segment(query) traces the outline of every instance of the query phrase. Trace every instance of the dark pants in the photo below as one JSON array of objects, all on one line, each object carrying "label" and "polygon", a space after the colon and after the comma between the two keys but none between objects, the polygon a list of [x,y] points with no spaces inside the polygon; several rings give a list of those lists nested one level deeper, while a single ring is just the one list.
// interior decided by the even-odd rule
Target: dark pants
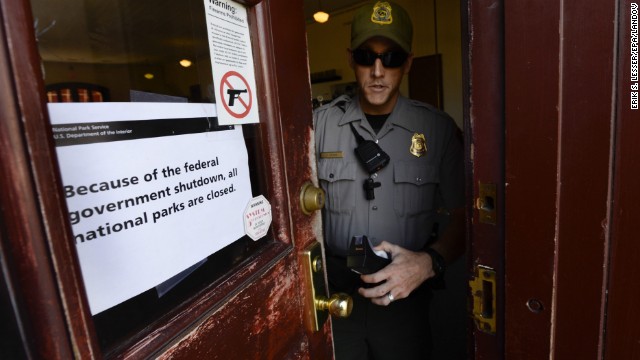
[{"label": "dark pants", "polygon": [[[352,296],[354,303],[351,315],[347,318],[340,318],[332,317],[334,344],[337,360],[396,360],[429,359],[431,344],[430,328],[428,316],[431,293],[430,289],[424,285],[417,289],[407,298],[394,301],[388,306],[381,306],[371,303],[370,299],[363,298],[355,290],[363,285],[357,278],[343,272],[349,270],[341,267],[341,259],[335,258],[327,261],[327,267],[331,292],[345,292]],[[349,284],[344,278],[350,279],[356,283]]]}]

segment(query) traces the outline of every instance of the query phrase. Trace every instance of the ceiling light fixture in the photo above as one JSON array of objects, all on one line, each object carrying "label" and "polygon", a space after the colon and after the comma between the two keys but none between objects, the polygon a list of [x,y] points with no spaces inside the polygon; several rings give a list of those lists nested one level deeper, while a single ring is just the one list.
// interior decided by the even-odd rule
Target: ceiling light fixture
[{"label": "ceiling light fixture", "polygon": [[319,23],[323,23],[327,22],[329,18],[329,14],[323,11],[322,10],[322,6],[320,0],[318,0],[318,11],[315,13],[313,15],[314,20]]},{"label": "ceiling light fixture", "polygon": [[323,23],[327,22],[329,18],[329,14],[323,11],[319,11],[315,13],[314,13],[313,17],[315,21],[319,23]]},{"label": "ceiling light fixture", "polygon": [[183,67],[187,68],[191,66],[192,64],[193,63],[189,60],[187,59],[183,59],[179,61],[179,64]]},{"label": "ceiling light fixture", "polygon": [[144,77],[149,80],[153,79],[154,77],[155,76],[151,73],[148,73],[144,74]]}]

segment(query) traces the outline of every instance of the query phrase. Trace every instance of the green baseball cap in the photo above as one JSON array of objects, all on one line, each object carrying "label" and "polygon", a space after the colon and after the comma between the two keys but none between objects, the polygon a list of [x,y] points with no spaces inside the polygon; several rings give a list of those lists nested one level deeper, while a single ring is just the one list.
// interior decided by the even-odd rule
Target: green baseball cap
[{"label": "green baseball cap", "polygon": [[411,19],[406,11],[397,4],[390,1],[374,1],[358,9],[354,16],[351,27],[351,49],[356,49],[367,40],[373,37],[378,36],[385,37],[393,41],[409,54],[411,51],[412,37],[413,31]]}]

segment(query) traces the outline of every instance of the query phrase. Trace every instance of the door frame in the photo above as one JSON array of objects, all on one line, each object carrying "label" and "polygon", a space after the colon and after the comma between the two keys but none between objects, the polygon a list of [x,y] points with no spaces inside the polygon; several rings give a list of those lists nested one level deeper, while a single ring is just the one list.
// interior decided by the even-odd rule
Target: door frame
[{"label": "door frame", "polygon": [[[492,317],[498,332],[491,333],[481,329],[477,322],[470,320],[468,350],[469,358],[498,360],[504,358],[504,330],[505,326],[504,311],[505,304],[504,285],[505,268],[504,261],[504,180],[505,176],[504,169],[504,39],[503,0],[462,0],[462,9],[463,60],[464,98],[465,159],[467,164],[467,192],[468,196],[467,218],[472,220],[468,224],[467,245],[468,256],[467,269],[470,279],[477,275],[476,270],[477,266],[485,266],[495,271],[495,306]],[[495,218],[493,222],[480,221],[480,212],[476,205],[476,201],[480,196],[481,183],[495,185],[496,192],[494,199]],[[470,290],[469,299],[470,307],[474,303],[473,296]]]},{"label": "door frame", "polygon": [[[616,120],[613,134],[615,139],[611,185],[611,212],[608,226],[609,245],[605,256],[609,259],[607,278],[606,319],[604,325],[606,332],[600,345],[604,359],[630,359],[639,354],[638,342],[640,331],[636,321],[640,316],[640,310],[637,305],[640,301],[640,288],[636,285],[640,280],[640,274],[637,270],[637,265],[640,260],[640,247],[637,242],[637,223],[640,216],[640,208],[636,205],[640,199],[640,173],[638,169],[638,161],[640,154],[637,137],[640,133],[639,108],[631,109],[631,92],[635,91],[637,96],[639,83],[638,78],[632,82],[631,65],[632,60],[631,37],[631,7],[633,2],[636,8],[636,37],[638,23],[637,13],[639,2],[630,0],[619,0],[618,5],[618,57],[614,65],[618,74],[615,89],[617,91],[615,112]],[[635,42],[637,52],[638,37]]]},{"label": "door frame", "polygon": [[[92,350],[97,346],[92,328],[88,326],[90,319],[88,304],[82,295],[84,290],[72,239],[70,225],[65,215],[66,205],[62,196],[60,179],[52,139],[52,134],[46,115],[44,88],[34,41],[35,37],[29,3],[25,1],[2,1],[0,10],[3,18],[1,59],[0,68],[2,72],[2,117],[4,121],[0,122],[2,178],[1,183],[3,216],[2,242],[3,270],[27,354],[31,357],[73,358],[74,351],[95,356]],[[61,264],[53,259],[76,259],[69,264]]]}]

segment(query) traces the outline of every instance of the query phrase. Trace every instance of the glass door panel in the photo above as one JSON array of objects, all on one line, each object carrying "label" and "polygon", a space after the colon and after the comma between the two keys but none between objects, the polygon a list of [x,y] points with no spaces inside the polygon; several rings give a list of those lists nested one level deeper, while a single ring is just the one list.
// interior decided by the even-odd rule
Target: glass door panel
[{"label": "glass door panel", "polygon": [[[63,0],[59,1],[31,0],[34,23],[48,103],[129,103],[134,102],[215,104],[216,100],[213,89],[213,79],[204,5],[202,0],[172,1],[123,1]],[[269,230],[267,235],[256,241],[245,235],[213,253],[202,255],[203,261],[184,271],[179,279],[172,282],[169,291],[153,286],[123,302],[94,314],[93,319],[101,349],[108,354],[143,336],[153,328],[153,324],[178,306],[195,299],[206,290],[213,287],[234,271],[248,264],[266,245],[277,241]],[[268,180],[262,175],[268,160],[261,151],[263,142],[260,124],[241,125],[247,153],[251,196],[269,195]],[[74,225],[83,215],[81,208],[74,212],[70,205],[70,222]],[[214,121],[205,131],[232,131],[233,126],[219,127]],[[203,237],[215,238],[215,234],[202,234]],[[202,147],[201,152],[206,155],[208,149]],[[215,217],[217,213],[213,212],[208,216]]]}]

